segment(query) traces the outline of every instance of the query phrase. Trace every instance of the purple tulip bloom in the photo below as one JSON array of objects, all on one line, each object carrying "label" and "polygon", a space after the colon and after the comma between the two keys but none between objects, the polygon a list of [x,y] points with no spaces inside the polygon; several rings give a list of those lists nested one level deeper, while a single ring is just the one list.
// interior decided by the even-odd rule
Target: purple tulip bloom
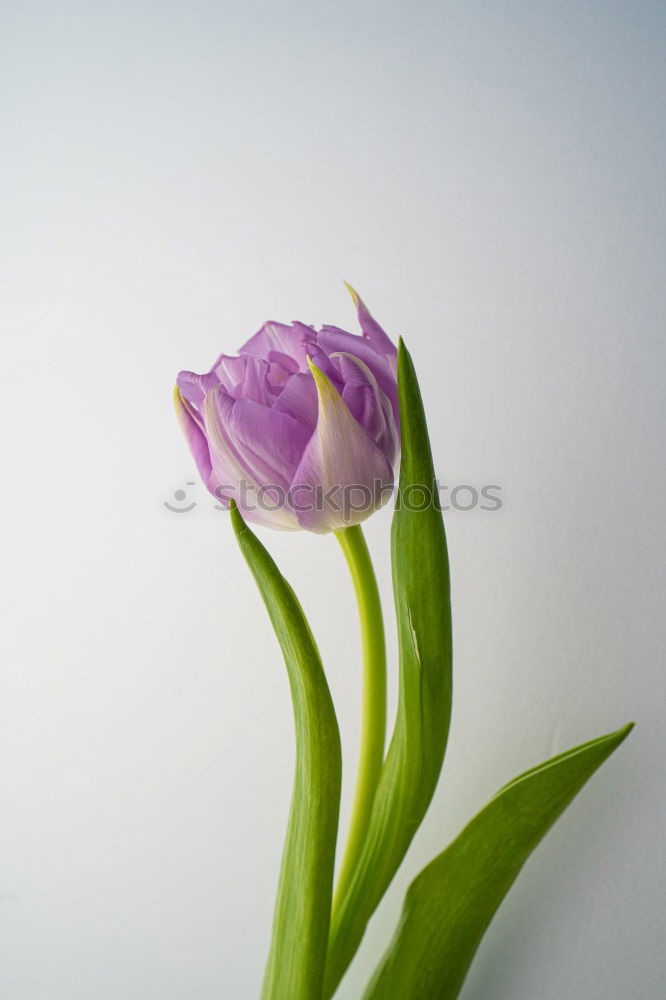
[{"label": "purple tulip bloom", "polygon": [[209,372],[200,375],[185,371],[179,374],[175,391],[176,409],[205,486],[227,507],[232,497],[247,520],[288,531],[304,528],[321,534],[361,522],[391,496],[399,450],[399,425],[396,374],[396,348],[351,288],[363,335],[357,336],[327,325],[320,330],[300,323],[284,324],[268,322],[240,348],[237,358],[221,354]]}]

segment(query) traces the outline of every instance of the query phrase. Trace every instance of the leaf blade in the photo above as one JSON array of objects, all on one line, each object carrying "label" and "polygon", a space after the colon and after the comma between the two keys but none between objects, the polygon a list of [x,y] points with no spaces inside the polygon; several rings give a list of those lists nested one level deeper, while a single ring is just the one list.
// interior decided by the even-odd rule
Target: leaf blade
[{"label": "leaf blade", "polygon": [[259,588],[284,656],[292,695],[296,736],[296,773],[275,909],[272,940],[262,990],[262,1000],[320,1000],[330,920],[331,899],[341,780],[341,753],[337,719],[317,648],[305,616],[293,591],[262,544],[250,530],[232,501],[231,518],[238,543]]},{"label": "leaf blade", "polygon": [[480,941],[496,911],[530,854],[590,777],[628,736],[631,725],[575,748],[528,771],[503,787],[452,843],[420,873],[408,889],[397,931],[362,998],[367,1000],[456,1000]]}]

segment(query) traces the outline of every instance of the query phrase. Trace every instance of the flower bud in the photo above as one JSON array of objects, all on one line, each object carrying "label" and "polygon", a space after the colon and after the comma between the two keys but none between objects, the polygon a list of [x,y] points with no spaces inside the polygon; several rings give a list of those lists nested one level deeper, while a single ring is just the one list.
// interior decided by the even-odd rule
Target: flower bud
[{"label": "flower bud", "polygon": [[240,348],[237,358],[222,354],[208,373],[200,375],[185,371],[178,375],[175,396],[177,412],[202,480],[224,507],[233,498],[245,519],[278,529],[295,530],[302,528],[322,534],[362,522],[391,496],[399,450],[399,423],[396,377],[396,348],[351,288],[363,334],[355,335],[328,325],[319,330],[301,323],[283,324],[268,322]]}]

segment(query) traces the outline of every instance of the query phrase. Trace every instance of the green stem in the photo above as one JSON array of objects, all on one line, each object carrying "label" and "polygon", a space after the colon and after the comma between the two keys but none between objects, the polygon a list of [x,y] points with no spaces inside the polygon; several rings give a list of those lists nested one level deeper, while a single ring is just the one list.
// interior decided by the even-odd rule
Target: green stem
[{"label": "green stem", "polygon": [[379,592],[370,556],[361,527],[357,525],[335,532],[350,570],[356,596],[361,630],[363,662],[363,692],[361,742],[355,789],[347,841],[337,880],[333,906],[334,912],[338,902],[344,897],[362,849],[370,818],[384,756],[386,725],[386,657],[384,631]]}]

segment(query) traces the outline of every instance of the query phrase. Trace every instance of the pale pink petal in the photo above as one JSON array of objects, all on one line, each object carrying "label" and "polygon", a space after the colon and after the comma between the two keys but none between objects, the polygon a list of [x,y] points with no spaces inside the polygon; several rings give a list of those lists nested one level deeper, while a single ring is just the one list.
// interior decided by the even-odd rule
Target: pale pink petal
[{"label": "pale pink petal", "polygon": [[271,321],[264,324],[257,333],[246,342],[239,350],[239,354],[264,359],[273,351],[288,355],[298,364],[298,370],[305,372],[307,368],[306,352],[304,344],[305,332],[314,335],[314,331],[300,324],[285,325]]},{"label": "pale pink petal", "polygon": [[[262,497],[271,502],[274,497],[286,496],[289,484],[268,459],[267,455],[257,455],[244,439],[239,439],[238,428],[243,421],[235,416],[236,407],[244,407],[245,414],[252,407],[254,425],[257,430],[257,410],[267,409],[249,401],[237,401],[219,385],[206,396],[204,407],[205,430],[210,446],[210,452],[213,471],[212,478],[216,483],[217,495],[235,500],[244,516],[255,522],[278,528],[295,530],[298,526],[298,521],[287,505],[275,510],[266,510],[262,505]],[[283,494],[266,488],[272,486],[280,488]],[[291,420],[287,415],[281,414],[282,420]]]},{"label": "pale pink petal", "polygon": [[181,391],[177,385],[174,391],[174,400],[177,416],[198,469],[204,483],[208,487],[212,471],[212,465],[208,443],[193,407],[183,395]]},{"label": "pale pink petal", "polygon": [[339,357],[344,384],[342,395],[352,414],[382,451],[391,465],[395,465],[399,449],[399,435],[396,427],[392,405],[385,393],[381,390],[372,372],[361,359],[351,354],[342,353],[331,357]]},{"label": "pale pink petal", "polygon": [[393,472],[385,456],[356,420],[330,380],[313,365],[312,370],[317,385],[319,406],[317,424],[293,479],[291,497],[301,526],[321,534],[361,522],[389,498],[393,481]]}]

